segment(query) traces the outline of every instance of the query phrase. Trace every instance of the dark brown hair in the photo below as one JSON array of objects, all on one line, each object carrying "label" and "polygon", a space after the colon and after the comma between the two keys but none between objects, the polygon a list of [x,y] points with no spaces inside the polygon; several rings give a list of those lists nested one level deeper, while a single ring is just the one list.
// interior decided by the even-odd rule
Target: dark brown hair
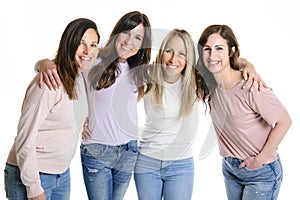
[{"label": "dark brown hair", "polygon": [[[210,35],[217,33],[220,34],[221,37],[227,41],[228,46],[228,50],[230,57],[230,64],[231,68],[237,70],[239,69],[239,65],[237,61],[238,57],[240,56],[239,45],[237,40],[232,30],[229,26],[225,25],[211,25],[206,28],[201,35],[198,42],[198,50],[199,56],[197,64],[197,71],[198,75],[196,76],[198,81],[197,82],[197,87],[199,91],[202,91],[202,99],[205,103],[207,99],[209,106],[211,102],[211,97],[213,94],[217,85],[217,84],[212,73],[205,67],[203,60],[203,47],[206,43]],[[235,50],[233,52],[233,46]]]},{"label": "dark brown hair", "polygon": [[96,31],[98,38],[98,42],[99,44],[100,36],[96,24],[92,21],[88,19],[81,18],[74,20],[68,24],[63,33],[61,37],[58,49],[54,61],[57,67],[58,73],[65,91],[68,95],[70,99],[77,99],[76,86],[75,88],[76,79],[79,73],[79,65],[76,60],[75,57],[76,52],[80,44],[82,38],[85,32],[89,29],[93,29]]},{"label": "dark brown hair", "polygon": [[[151,27],[148,17],[144,14],[137,11],[133,11],[124,15],[116,24],[111,33],[108,41],[104,47],[100,49],[99,54],[101,58],[101,62],[92,68],[89,74],[89,80],[91,84],[94,89],[98,90],[109,87],[113,84],[120,73],[120,70],[117,64],[118,62],[118,55],[115,48],[115,42],[119,34],[125,31],[132,30],[137,26],[142,23],[145,28],[144,37],[142,45],[138,52],[134,55],[127,59],[130,69],[137,68],[138,66],[142,66],[138,68],[143,68],[144,65],[150,63],[151,49],[151,44],[152,40]],[[139,85],[143,83],[140,79],[139,73],[143,73],[143,69],[136,69],[133,78],[136,84]]]}]

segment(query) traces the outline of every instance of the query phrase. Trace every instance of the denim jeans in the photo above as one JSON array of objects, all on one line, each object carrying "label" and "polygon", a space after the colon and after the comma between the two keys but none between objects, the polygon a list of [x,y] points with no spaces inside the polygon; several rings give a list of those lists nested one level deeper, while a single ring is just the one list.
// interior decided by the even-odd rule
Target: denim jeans
[{"label": "denim jeans", "polygon": [[133,140],[126,144],[118,146],[111,146],[99,144],[91,144],[81,145],[80,149],[81,153],[81,158],[83,173],[84,180],[87,193],[89,200],[122,200],[124,197],[130,181],[136,161],[137,157],[138,148],[137,141]]},{"label": "denim jeans", "polygon": [[[67,171],[61,174],[52,174],[40,173],[40,178],[42,186],[46,194],[47,200],[70,200],[70,170],[68,169]],[[19,167],[8,164],[6,164],[5,170],[4,175],[5,173],[5,185],[6,197],[10,200],[27,200],[27,194],[25,185],[21,182],[20,173]]]},{"label": "denim jeans", "polygon": [[236,158],[232,158],[228,157],[223,159],[222,163],[222,167],[227,195],[228,200],[276,200],[278,196],[283,175],[282,168],[280,160],[279,155],[277,160],[269,164],[263,166],[259,169],[255,170],[249,170],[245,167],[241,168],[238,168],[242,160]]},{"label": "denim jeans", "polygon": [[162,200],[160,199],[169,200],[190,200],[192,196],[194,180],[194,163],[193,158],[183,159],[182,160],[166,161],[158,160],[138,153],[138,157],[135,169],[134,178],[138,196],[138,200]]}]

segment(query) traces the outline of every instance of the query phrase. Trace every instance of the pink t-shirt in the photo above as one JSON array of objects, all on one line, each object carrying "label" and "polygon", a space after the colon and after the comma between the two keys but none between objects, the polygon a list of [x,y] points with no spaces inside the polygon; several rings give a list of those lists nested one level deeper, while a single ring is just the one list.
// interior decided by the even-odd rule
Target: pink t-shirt
[{"label": "pink t-shirt", "polygon": [[256,89],[249,93],[249,89],[242,89],[243,81],[238,84],[238,85],[231,89],[225,90],[219,87],[216,88],[216,92],[212,98],[213,103],[212,105],[211,116],[218,138],[219,147],[221,156],[226,157],[235,157],[243,160],[249,157],[258,155],[265,143],[273,126],[280,118],[285,108],[274,94],[271,88],[264,88],[260,91]]}]

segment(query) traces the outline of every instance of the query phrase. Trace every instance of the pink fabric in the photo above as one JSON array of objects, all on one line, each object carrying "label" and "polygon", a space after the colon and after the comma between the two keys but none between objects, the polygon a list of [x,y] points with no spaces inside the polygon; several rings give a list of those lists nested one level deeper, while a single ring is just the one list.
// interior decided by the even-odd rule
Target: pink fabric
[{"label": "pink fabric", "polygon": [[46,87],[40,89],[38,85],[38,78],[36,77],[31,83],[28,88],[24,99],[16,137],[14,143],[8,156],[7,163],[18,166],[21,171],[21,178],[23,183],[27,188],[27,193],[28,197],[37,196],[43,192],[40,182],[39,176],[39,172],[43,172],[53,174],[63,173],[69,166],[72,159],[75,153],[79,137],[77,127],[74,119],[73,106],[73,101],[69,99],[67,95],[62,88],[55,90],[50,90]]},{"label": "pink fabric", "polygon": [[235,157],[243,160],[251,156],[255,156],[260,152],[264,145],[273,126],[279,119],[285,108],[274,94],[271,88],[263,88],[261,92],[255,89],[250,93],[248,88],[242,90],[243,81],[232,89],[226,90],[217,87],[215,95],[213,98],[213,104],[211,114],[217,135],[220,149],[220,154],[224,157]]}]

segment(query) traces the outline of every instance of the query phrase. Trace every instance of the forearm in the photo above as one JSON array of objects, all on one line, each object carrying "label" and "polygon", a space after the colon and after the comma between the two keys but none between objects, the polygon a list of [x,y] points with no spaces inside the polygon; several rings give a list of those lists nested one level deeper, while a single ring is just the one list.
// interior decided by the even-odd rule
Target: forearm
[{"label": "forearm", "polygon": [[239,58],[238,60],[239,66],[239,70],[241,71],[248,70],[246,71],[251,72],[256,73],[256,69],[255,69],[254,65],[244,58]]},{"label": "forearm", "polygon": [[259,157],[263,160],[265,160],[268,164],[268,160],[271,159],[272,159],[273,156],[276,155],[276,151],[279,145],[286,134],[291,124],[291,120],[287,112],[285,110],[285,112],[281,118],[276,124],[270,133],[266,143],[261,151],[258,156]]}]

